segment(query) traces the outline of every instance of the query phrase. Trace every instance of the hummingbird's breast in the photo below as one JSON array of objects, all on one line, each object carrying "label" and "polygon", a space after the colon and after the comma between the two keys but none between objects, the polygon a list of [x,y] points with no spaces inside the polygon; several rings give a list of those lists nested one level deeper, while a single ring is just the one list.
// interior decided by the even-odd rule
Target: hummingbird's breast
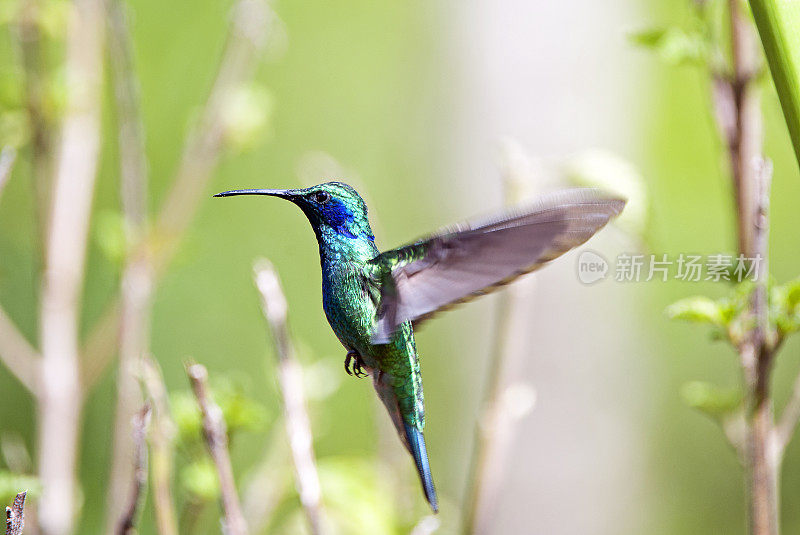
[{"label": "hummingbird's breast", "polygon": [[[391,413],[396,406],[404,421],[422,430],[424,423],[424,404],[419,363],[411,322],[406,322],[393,334],[388,344],[371,344],[373,320],[376,314],[381,291],[363,274],[366,260],[349,258],[345,255],[325,251],[321,249],[323,308],[331,328],[345,348],[357,351],[366,367],[371,369],[376,389]],[[388,388],[378,388],[384,384]],[[391,399],[384,399],[387,394]]]},{"label": "hummingbird's breast", "polygon": [[344,262],[322,266],[322,279],[323,307],[330,326],[342,344],[348,349],[354,349],[360,353],[370,367],[376,367],[376,363],[371,361],[369,353],[372,323],[376,308],[368,283],[363,274],[362,267],[359,263]]}]

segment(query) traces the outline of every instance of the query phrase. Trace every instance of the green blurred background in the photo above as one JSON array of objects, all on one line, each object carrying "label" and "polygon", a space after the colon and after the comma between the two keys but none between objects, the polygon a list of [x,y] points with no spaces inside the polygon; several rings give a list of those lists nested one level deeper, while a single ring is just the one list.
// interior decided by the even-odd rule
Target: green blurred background
[{"label": "green blurred background", "polygon": [[[684,22],[688,9],[683,2],[482,2],[307,2],[273,3],[282,28],[256,78],[266,123],[262,130],[225,154],[198,215],[156,294],[151,347],[172,393],[188,389],[182,361],[191,356],[265,407],[265,421],[237,435],[233,444],[234,468],[243,484],[271,442],[283,440],[273,352],[252,280],[253,259],[267,255],[280,272],[290,305],[290,321],[312,389],[327,395],[310,401],[324,493],[336,515],[351,516],[364,533],[403,532],[426,512],[410,463],[394,438],[368,384],[343,375],[343,353],[321,311],[317,247],[303,215],[291,205],[267,199],[211,199],[211,193],[238,187],[288,187],[341,177],[356,186],[367,200],[379,244],[389,248],[450,222],[502,206],[496,143],[509,135],[549,169],[583,149],[604,148],[633,163],[644,181],[650,204],[644,237],[615,230],[592,246],[608,257],[642,246],[646,252],[710,254],[734,250],[734,222],[721,144],[710,113],[707,75],[696,67],[668,65],[628,44],[625,36],[638,28]],[[702,328],[669,322],[662,311],[674,300],[693,294],[723,295],[727,288],[709,283],[659,282],[581,286],[574,276],[574,256],[548,267],[528,318],[534,333],[525,345],[532,355],[518,374],[538,391],[537,406],[520,424],[497,525],[501,533],[745,533],[743,478],[734,453],[726,446],[717,427],[681,402],[680,387],[695,378],[733,387],[739,382],[737,358],[723,343],[713,343]],[[159,207],[178,163],[185,134],[207,93],[224,42],[231,2],[203,0],[170,2],[131,0],[130,9],[149,158],[151,212]],[[493,297],[439,318],[419,334],[428,411],[429,452],[443,506],[441,533],[456,531],[492,329]],[[37,340],[38,272],[29,170],[24,149],[0,203],[0,301],[30,340]],[[770,269],[779,282],[797,276],[800,254],[796,246],[800,184],[774,89],[764,83],[766,154],[775,160]],[[83,500],[79,533],[101,533],[110,456],[115,374],[109,371],[90,395],[84,415],[79,471]],[[106,214],[119,212],[116,138],[110,117],[105,124],[84,300],[87,330],[116,290],[120,266],[99,245]],[[35,440],[35,411],[30,397],[7,371],[0,368],[0,430],[19,434],[32,452]],[[784,533],[800,531],[800,444],[788,448],[782,483]],[[287,490],[269,530],[290,533],[302,526],[296,495]],[[797,368],[797,342],[781,352],[774,377],[780,407]],[[11,31],[0,31],[0,74],[4,86],[13,86],[16,53]],[[213,503],[193,532],[218,533]],[[153,533],[152,503],[147,503],[140,532]]]}]

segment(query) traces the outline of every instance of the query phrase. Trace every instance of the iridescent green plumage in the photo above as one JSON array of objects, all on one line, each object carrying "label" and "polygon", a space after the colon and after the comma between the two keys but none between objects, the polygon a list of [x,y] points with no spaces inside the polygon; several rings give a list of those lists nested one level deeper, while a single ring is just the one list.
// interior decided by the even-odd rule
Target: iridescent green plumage
[{"label": "iridescent green plumage", "polygon": [[354,189],[340,182],[330,182],[304,189],[290,190],[239,190],[221,193],[217,196],[248,195],[270,195],[290,200],[301,208],[309,220],[318,239],[322,272],[323,308],[334,333],[348,352],[345,368],[353,357],[356,371],[366,369],[402,440],[414,458],[426,496],[434,511],[438,509],[423,433],[425,422],[422,383],[413,326],[437,312],[486,293],[535,269],[588,239],[623,208],[625,201],[600,197],[592,192],[577,190],[554,194],[529,207],[483,222],[453,227],[403,247],[381,253],[375,245],[364,202]]}]

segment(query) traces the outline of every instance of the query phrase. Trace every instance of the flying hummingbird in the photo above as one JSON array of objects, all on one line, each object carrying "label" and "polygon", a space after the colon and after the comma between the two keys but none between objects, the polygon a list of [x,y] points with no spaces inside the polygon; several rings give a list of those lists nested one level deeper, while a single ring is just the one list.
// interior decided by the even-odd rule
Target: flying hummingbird
[{"label": "flying hummingbird", "polygon": [[543,197],[532,205],[482,221],[457,225],[407,245],[381,253],[375,244],[364,201],[352,187],[340,182],[330,182],[303,189],[247,189],[222,192],[214,196],[267,195],[289,200],[298,206],[307,217],[317,237],[321,262],[323,307],[331,328],[347,351],[344,366],[349,375],[371,376],[375,390],[388,411],[402,441],[414,459],[426,498],[434,512],[438,512],[438,501],[429,464],[423,432],[425,422],[422,383],[413,330],[419,323],[437,312],[487,293],[543,265],[586,241],[624,208],[625,200],[602,197],[592,190],[568,190]]}]

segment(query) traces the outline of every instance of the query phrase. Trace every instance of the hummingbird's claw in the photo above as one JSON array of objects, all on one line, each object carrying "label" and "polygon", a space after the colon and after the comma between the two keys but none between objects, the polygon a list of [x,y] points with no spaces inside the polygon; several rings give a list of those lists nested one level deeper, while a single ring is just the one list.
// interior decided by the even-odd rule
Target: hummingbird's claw
[{"label": "hummingbird's claw", "polygon": [[350,350],[347,354],[344,363],[344,367],[347,374],[351,376],[355,375],[357,377],[365,377],[369,374],[363,371],[364,364],[359,354],[354,350]]},{"label": "hummingbird's claw", "polygon": [[347,374],[351,376],[353,375],[353,370],[355,369],[355,365],[351,371],[351,365],[354,360],[357,362],[358,357],[358,353],[354,350],[350,350],[346,355],[344,363],[344,367]]}]

